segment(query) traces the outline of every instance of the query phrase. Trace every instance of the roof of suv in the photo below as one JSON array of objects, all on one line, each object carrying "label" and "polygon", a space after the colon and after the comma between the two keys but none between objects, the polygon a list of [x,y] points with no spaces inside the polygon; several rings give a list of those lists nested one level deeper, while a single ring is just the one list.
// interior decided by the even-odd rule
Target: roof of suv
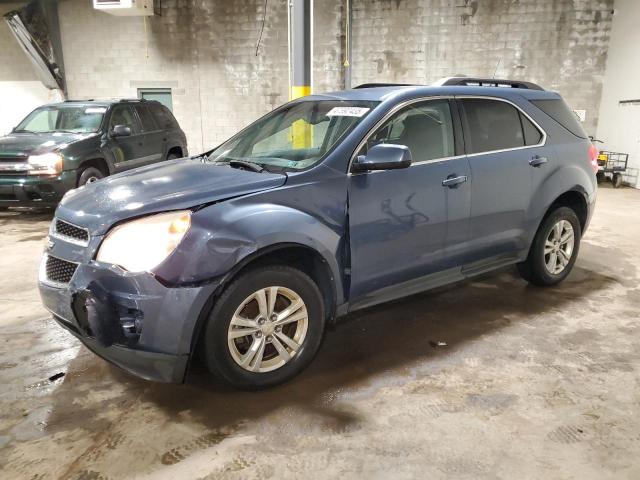
[{"label": "roof of suv", "polygon": [[[503,80],[490,81],[486,80],[470,81],[475,79],[468,79],[470,83],[476,83],[475,85],[453,84],[430,85],[382,84],[366,84],[349,90],[337,91],[314,95],[315,99],[327,98],[344,100],[379,101],[384,101],[400,97],[404,98],[445,95],[449,96],[456,95],[491,96],[507,98],[517,95],[529,99],[555,99],[560,98],[558,93],[544,90],[537,85],[527,82]],[[508,81],[518,85],[509,85]]]},{"label": "roof of suv", "polygon": [[66,100],[55,104],[59,105],[67,104],[76,105],[106,106],[108,106],[119,103],[160,103],[156,100],[152,100],[133,98],[113,98],[111,99],[97,99],[75,100]]}]

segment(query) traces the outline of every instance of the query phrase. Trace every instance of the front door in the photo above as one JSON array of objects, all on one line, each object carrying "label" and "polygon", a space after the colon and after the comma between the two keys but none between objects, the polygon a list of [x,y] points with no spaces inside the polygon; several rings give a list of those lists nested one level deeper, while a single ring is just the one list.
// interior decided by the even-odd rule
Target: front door
[{"label": "front door", "polygon": [[[133,110],[129,105],[116,105],[112,111],[109,123],[109,147],[114,159],[114,164],[116,171],[120,171],[135,167],[142,164],[141,159],[144,155],[144,135],[141,131],[141,127]],[[128,136],[113,137],[111,133],[116,125],[123,125],[129,127],[132,135]]]},{"label": "front door", "polygon": [[450,264],[448,238],[466,239],[466,228],[469,212],[470,174],[466,158],[456,155],[452,111],[448,100],[439,99],[418,102],[401,109],[372,134],[359,154],[366,154],[367,148],[380,143],[405,144],[411,151],[413,162],[410,168],[352,174],[349,189],[349,215],[351,258],[351,285],[350,304],[353,309],[404,296],[427,288],[430,281],[444,283],[460,272]]}]

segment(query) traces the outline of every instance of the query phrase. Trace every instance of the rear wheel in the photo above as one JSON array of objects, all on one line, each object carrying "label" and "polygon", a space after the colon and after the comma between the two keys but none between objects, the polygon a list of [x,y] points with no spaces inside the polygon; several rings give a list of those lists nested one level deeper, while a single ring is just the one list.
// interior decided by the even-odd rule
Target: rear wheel
[{"label": "rear wheel", "polygon": [[77,186],[79,187],[99,180],[105,177],[103,172],[97,168],[93,167],[89,167],[82,169],[78,178]]},{"label": "rear wheel", "polygon": [[167,156],[167,160],[171,160],[180,158],[182,157],[178,154],[173,152],[170,152]]},{"label": "rear wheel", "polygon": [[581,229],[579,221],[574,211],[567,207],[560,207],[547,216],[538,230],[535,237],[526,260],[518,265],[518,269],[522,277],[534,285],[543,286],[555,285],[565,279],[572,269],[577,257],[581,236]]},{"label": "rear wheel", "polygon": [[216,303],[209,317],[204,334],[203,353],[208,369],[218,377],[237,388],[251,390],[270,387],[287,381],[306,367],[317,353],[324,333],[324,307],[321,293],[312,279],[304,273],[294,268],[282,266],[271,266],[250,271],[240,277],[225,290]]},{"label": "rear wheel", "polygon": [[596,178],[598,183],[600,183],[606,180],[606,177],[603,171],[598,171],[596,174]]},{"label": "rear wheel", "polygon": [[614,173],[612,176],[612,184],[614,188],[619,188],[622,184],[622,175],[619,173]]}]

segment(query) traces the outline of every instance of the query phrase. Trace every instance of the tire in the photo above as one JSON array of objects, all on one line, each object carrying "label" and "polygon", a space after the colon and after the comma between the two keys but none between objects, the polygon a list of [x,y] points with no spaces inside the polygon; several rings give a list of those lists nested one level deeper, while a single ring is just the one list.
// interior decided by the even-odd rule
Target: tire
[{"label": "tire", "polygon": [[619,173],[614,173],[612,176],[612,182],[613,188],[619,188],[622,184],[622,175]]},{"label": "tire", "polygon": [[80,187],[92,182],[96,181],[105,177],[104,173],[100,170],[94,167],[88,167],[81,170],[78,179],[77,186]]},{"label": "tire", "polygon": [[603,171],[598,171],[596,174],[596,178],[598,183],[600,183],[606,180],[606,177]]},{"label": "tire", "polygon": [[[555,285],[564,280],[570,273],[578,255],[581,236],[581,230],[580,223],[574,211],[568,207],[559,207],[548,215],[544,220],[536,233],[527,258],[524,262],[517,265],[520,275],[529,282],[538,286],[550,286]],[[557,234],[552,231],[556,225],[562,225],[562,238],[569,233],[568,224],[572,227],[573,243],[569,250],[568,243],[556,245],[554,240]],[[552,254],[555,253],[557,261],[556,270],[552,272],[548,266],[548,262],[553,266]],[[552,253],[545,255],[545,249],[552,248]],[[552,240],[553,248],[547,242],[548,238]],[[569,257],[569,261],[565,261],[567,252]]]},{"label": "tire", "polygon": [[[313,280],[300,270],[286,266],[270,266],[249,271],[241,276],[227,287],[215,304],[205,326],[202,356],[209,371],[217,377],[236,388],[246,390],[256,390],[271,387],[287,381],[299,373],[311,362],[318,350],[323,337],[325,324],[324,304],[320,290]],[[283,318],[301,318],[296,321],[279,326],[271,321],[274,317],[263,319],[260,313],[258,300],[249,298],[261,291],[265,293],[263,315],[268,317],[271,293],[270,287],[278,287],[273,312],[281,314],[294,303],[293,299],[301,300],[304,304]],[[283,336],[300,343],[295,351]],[[232,323],[232,319],[236,315],[243,318]],[[252,348],[257,352],[253,358],[249,353]],[[265,346],[261,353],[260,342]],[[251,332],[243,336],[244,331]],[[244,322],[240,327],[237,322]],[[245,366],[240,365],[244,360]],[[306,322],[304,312],[306,308]]]},{"label": "tire", "polygon": [[177,159],[181,158],[181,156],[175,153],[169,153],[167,156],[166,160],[170,160]]}]

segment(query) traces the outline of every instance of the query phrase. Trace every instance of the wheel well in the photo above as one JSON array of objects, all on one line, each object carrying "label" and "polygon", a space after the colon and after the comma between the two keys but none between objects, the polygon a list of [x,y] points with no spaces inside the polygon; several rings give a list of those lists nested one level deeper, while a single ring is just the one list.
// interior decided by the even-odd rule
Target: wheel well
[{"label": "wheel well", "polygon": [[568,191],[561,195],[554,201],[545,214],[545,218],[554,210],[559,207],[564,206],[571,208],[575,213],[580,223],[581,231],[584,231],[587,219],[588,212],[587,207],[587,203],[584,197],[580,192],[574,191]]},{"label": "wheel well", "polygon": [[321,292],[325,307],[325,315],[327,322],[331,322],[334,318],[336,302],[336,296],[333,275],[327,263],[319,253],[311,248],[300,245],[288,245],[284,246],[268,248],[254,256],[229,278],[225,283],[229,283],[234,278],[252,269],[272,265],[285,265],[299,269],[310,277],[316,284]]},{"label": "wheel well", "polygon": [[78,169],[78,175],[84,169],[88,167],[93,167],[98,169],[106,176],[108,176],[110,172],[107,164],[105,160],[97,158],[83,161]]},{"label": "wheel well", "polygon": [[330,268],[320,254],[311,248],[301,245],[286,244],[286,245],[268,247],[256,253],[246,262],[241,264],[239,268],[226,277],[224,282],[208,300],[199,317],[193,334],[191,348],[191,358],[202,347],[202,330],[215,303],[226,286],[239,276],[253,269],[271,265],[285,265],[298,268],[311,277],[321,291],[325,307],[325,318],[327,323],[331,323],[335,320],[336,302],[336,293],[333,275]]},{"label": "wheel well", "polygon": [[173,147],[167,152],[167,156],[171,154],[175,154],[181,157],[183,156],[183,152],[181,147]]}]

